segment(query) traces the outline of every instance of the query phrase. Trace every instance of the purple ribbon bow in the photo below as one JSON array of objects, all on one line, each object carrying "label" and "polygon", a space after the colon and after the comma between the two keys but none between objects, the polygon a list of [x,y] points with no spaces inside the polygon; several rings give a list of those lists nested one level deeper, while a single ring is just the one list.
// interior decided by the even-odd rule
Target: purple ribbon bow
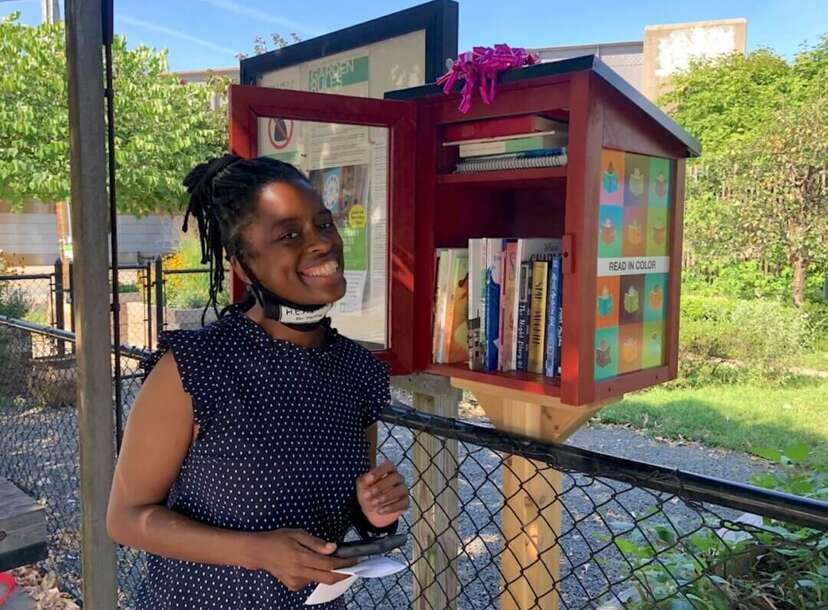
[{"label": "purple ribbon bow", "polygon": [[458,79],[464,80],[459,108],[462,113],[467,113],[470,108],[474,89],[478,88],[483,102],[489,104],[494,100],[496,93],[496,85],[498,74],[509,69],[538,63],[539,59],[536,55],[529,53],[525,48],[512,48],[505,44],[499,44],[492,47],[474,47],[472,51],[461,53],[448,72],[437,80],[437,84],[442,85],[445,94],[451,93]]}]

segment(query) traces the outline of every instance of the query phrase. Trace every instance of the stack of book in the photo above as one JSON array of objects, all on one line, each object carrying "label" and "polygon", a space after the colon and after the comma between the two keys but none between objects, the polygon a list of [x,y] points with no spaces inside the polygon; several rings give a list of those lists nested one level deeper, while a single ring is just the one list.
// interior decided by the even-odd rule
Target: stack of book
[{"label": "stack of book", "polygon": [[468,361],[470,369],[489,372],[504,371],[523,371],[553,377],[560,376],[562,312],[562,264],[560,239],[521,239],[482,238],[469,240],[469,248],[438,249],[436,264],[437,271],[434,309],[433,360],[439,364],[455,364]]},{"label": "stack of book", "polygon": [[537,115],[518,116],[476,121],[451,125],[446,128],[444,147],[458,147],[458,160],[455,171],[459,173],[557,166],[565,165],[567,160],[566,151],[568,132],[566,123]]}]

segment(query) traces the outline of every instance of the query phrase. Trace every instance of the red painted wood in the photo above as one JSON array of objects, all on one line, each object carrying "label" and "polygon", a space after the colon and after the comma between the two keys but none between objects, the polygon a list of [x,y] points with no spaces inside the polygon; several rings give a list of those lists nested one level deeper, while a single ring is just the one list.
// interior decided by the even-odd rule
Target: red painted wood
[{"label": "red painted wood", "polygon": [[595,318],[594,308],[597,255],[596,237],[597,233],[599,173],[603,116],[588,73],[572,74],[569,135],[565,231],[573,240],[572,272],[564,276],[563,293],[562,363],[562,401],[568,404],[584,404],[592,401],[594,389],[593,376],[593,361]]},{"label": "red painted wood", "polygon": [[458,108],[460,100],[459,94],[454,94],[440,98],[429,98],[438,108],[437,123],[442,124],[505,116],[534,113],[547,113],[558,118],[562,117],[560,111],[571,107],[568,92],[570,75],[541,78],[531,81],[525,81],[498,85],[496,99],[490,105],[486,105],[477,96],[468,113],[463,115]]},{"label": "red painted wood", "polygon": [[669,269],[668,304],[665,339],[665,348],[670,379],[675,379],[678,374],[678,359],[681,279],[682,267],[684,195],[685,195],[685,159],[677,159],[676,164],[675,184],[671,212],[670,265]]},{"label": "red painted wood", "polygon": [[432,359],[432,313],[434,304],[435,284],[435,210],[438,203],[436,199],[436,175],[438,144],[433,106],[419,103],[417,116],[418,126],[416,141],[417,163],[414,169],[416,176],[416,187],[415,208],[417,220],[415,240],[415,291],[414,300],[415,314],[412,326],[414,359],[414,371],[422,371],[428,367]]},{"label": "red painted wood", "polygon": [[543,182],[551,180],[566,180],[567,168],[563,167],[539,168],[499,171],[492,171],[461,174],[438,174],[438,184],[447,185],[459,185],[476,186],[489,189],[494,188],[512,189],[519,188],[538,188],[538,182]]},{"label": "red painted wood", "polygon": [[606,83],[595,78],[604,108],[604,126],[603,143],[604,147],[646,155],[670,158],[680,158],[686,156],[686,150],[683,145],[652,121],[649,116]]},{"label": "red painted wood", "polygon": [[[388,273],[387,308],[388,349],[378,353],[379,357],[390,363],[394,374],[410,373],[413,369],[414,285],[415,243],[414,174],[411,170],[416,164],[416,107],[414,103],[236,85],[230,88],[230,148],[233,153],[248,158],[257,156],[258,117],[276,117],[307,121],[387,127],[389,132],[388,215],[389,234],[387,267]],[[238,278],[234,278],[232,293],[235,301],[243,295]]]},{"label": "red painted wood", "polygon": [[595,384],[594,401],[605,400],[612,398],[619,398],[622,394],[646,388],[655,385],[663,383],[673,378],[670,374],[668,365],[621,375],[617,377],[604,381]]},{"label": "red painted wood", "polygon": [[432,364],[427,367],[426,372],[450,377],[454,377],[504,387],[511,389],[552,396],[561,396],[561,387],[558,379],[545,377],[541,375],[515,371],[491,373],[470,370],[466,363],[452,365]]}]

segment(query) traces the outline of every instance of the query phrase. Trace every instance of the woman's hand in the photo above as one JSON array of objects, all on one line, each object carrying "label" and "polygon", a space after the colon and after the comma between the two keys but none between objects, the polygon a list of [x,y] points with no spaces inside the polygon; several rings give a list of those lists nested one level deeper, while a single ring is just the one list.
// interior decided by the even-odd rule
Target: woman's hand
[{"label": "woman's hand", "polygon": [[391,462],[385,462],[357,478],[357,499],[362,510],[367,519],[374,527],[382,528],[390,525],[399,519],[405,512],[409,505],[409,492],[404,479]]},{"label": "woman's hand", "polygon": [[302,530],[296,529],[280,529],[268,532],[251,533],[249,550],[251,557],[248,566],[252,569],[259,569],[267,571],[291,591],[298,591],[311,583],[334,584],[350,577],[345,574],[339,574],[332,571],[357,564],[357,559],[341,559],[329,556],[337,549],[336,544],[326,542]]}]

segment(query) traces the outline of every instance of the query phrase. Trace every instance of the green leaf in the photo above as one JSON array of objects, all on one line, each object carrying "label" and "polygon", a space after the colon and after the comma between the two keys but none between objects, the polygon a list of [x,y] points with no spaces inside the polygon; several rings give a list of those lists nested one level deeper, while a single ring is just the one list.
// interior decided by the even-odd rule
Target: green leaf
[{"label": "green leaf", "polygon": [[640,548],[636,544],[629,540],[625,538],[617,538],[614,542],[618,548],[623,554],[628,555],[639,556],[640,552]]},{"label": "green leaf", "polygon": [[782,458],[782,454],[778,451],[773,449],[767,448],[752,448],[752,453],[767,460],[777,463],[781,463]]},{"label": "green leaf", "polygon": [[784,455],[794,463],[800,463],[808,457],[809,449],[805,443],[798,443],[787,447],[784,451]]}]

